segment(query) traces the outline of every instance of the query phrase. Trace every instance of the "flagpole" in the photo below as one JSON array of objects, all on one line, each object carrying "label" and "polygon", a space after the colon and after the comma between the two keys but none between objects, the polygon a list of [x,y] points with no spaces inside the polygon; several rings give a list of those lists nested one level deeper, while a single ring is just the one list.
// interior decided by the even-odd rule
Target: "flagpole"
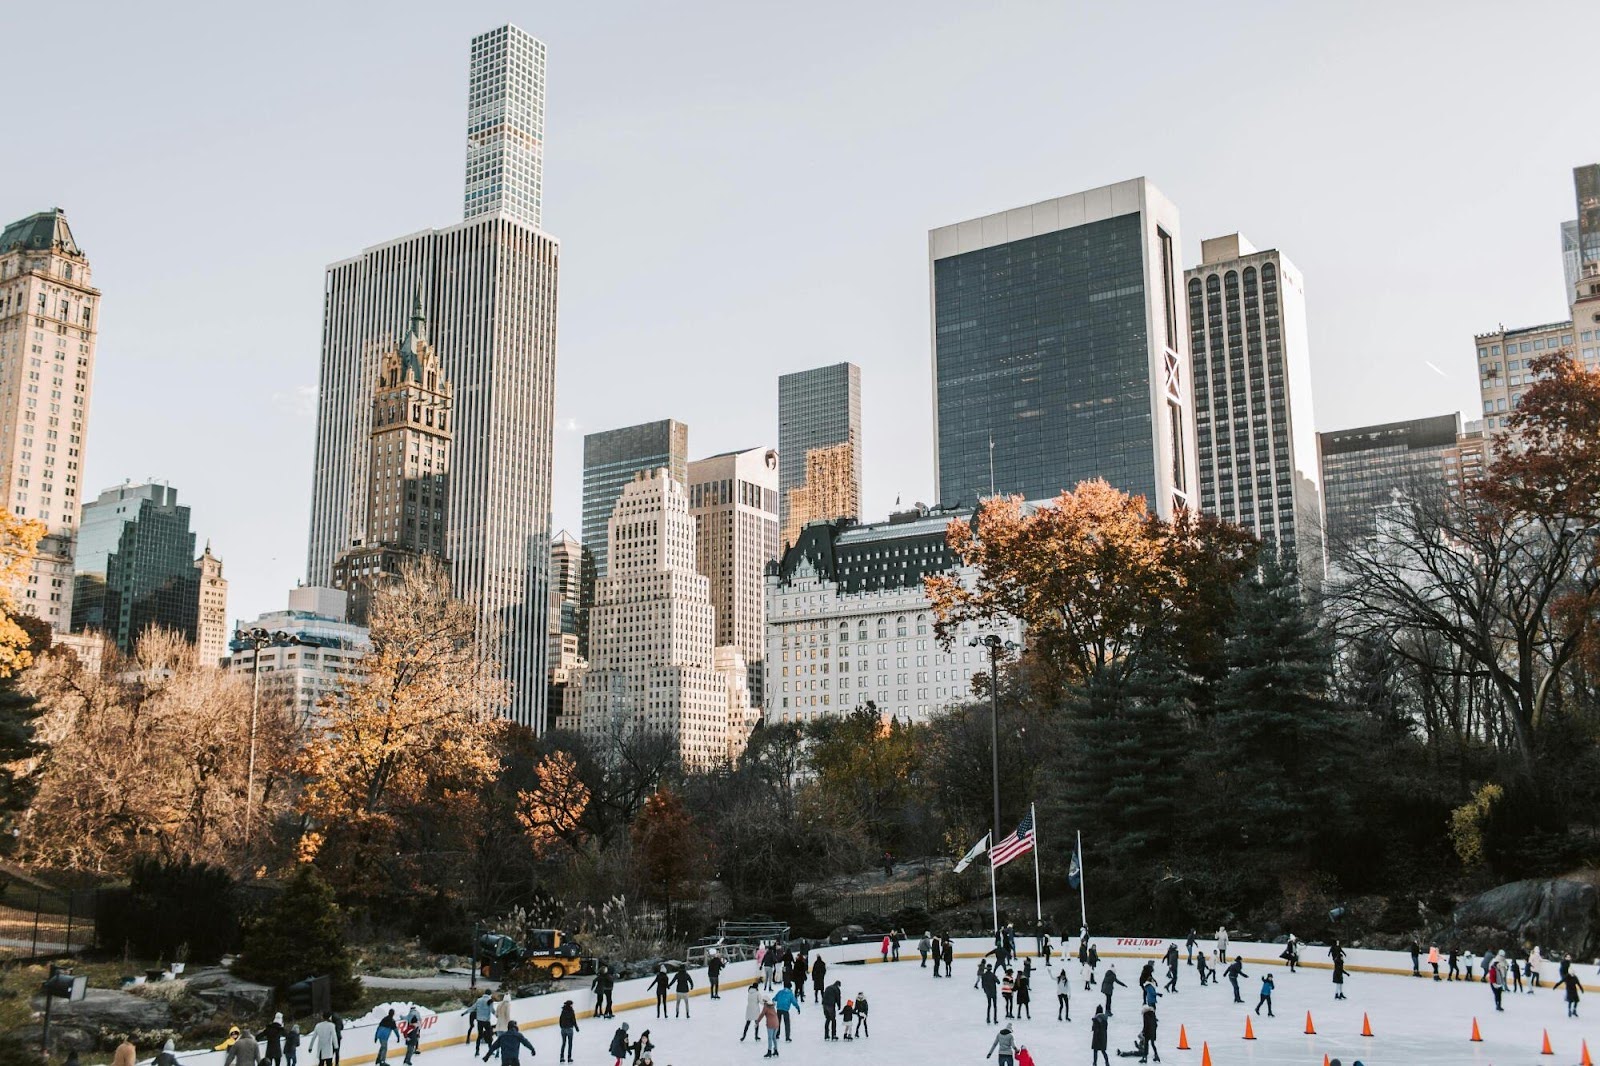
[{"label": "flagpole", "polygon": [[1079,878],[1080,900],[1080,909],[1083,927],[1087,929],[1086,909],[1084,864],[1082,854],[1081,829],[1077,833],[1077,855]]},{"label": "flagpole", "polygon": [[997,934],[999,930],[998,921],[996,884],[995,879],[995,865],[993,857],[993,851],[995,844],[991,833],[988,855],[990,865],[991,881],[991,897],[993,917],[993,929]]},{"label": "flagpole", "polygon": [[1030,802],[1030,818],[1033,824],[1034,842],[1033,852],[1035,857],[1036,905],[1036,918],[1042,930],[1042,900],[1039,857],[1040,851],[1040,845],[1037,816],[1034,803]]}]

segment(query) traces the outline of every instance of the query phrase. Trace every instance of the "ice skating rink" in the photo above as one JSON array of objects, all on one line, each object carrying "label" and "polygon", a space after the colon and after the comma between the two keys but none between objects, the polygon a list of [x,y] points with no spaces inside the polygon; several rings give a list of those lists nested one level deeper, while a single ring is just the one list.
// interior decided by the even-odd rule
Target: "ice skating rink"
[{"label": "ice skating rink", "polygon": [[[1585,1038],[1593,1055],[1600,1056],[1600,1024],[1588,1018],[1568,1019],[1563,995],[1548,988],[1529,994],[1506,993],[1504,1013],[1496,1013],[1487,985],[1412,978],[1408,955],[1356,950],[1347,953],[1346,1001],[1334,1001],[1326,948],[1304,946],[1300,972],[1290,974],[1277,958],[1280,946],[1234,942],[1228,953],[1245,957],[1244,1004],[1235,1004],[1226,980],[1200,989],[1191,966],[1180,965],[1178,992],[1160,999],[1158,1049],[1163,1061],[1198,1066],[1206,1044],[1214,1066],[1321,1066],[1324,1055],[1369,1066],[1579,1064]],[[824,1043],[822,1011],[810,998],[794,1018],[793,1041],[779,1044],[783,1064],[981,1064],[1000,1026],[984,1023],[984,994],[973,987],[978,955],[991,945],[982,940],[960,941],[954,979],[933,979],[912,949],[899,963],[879,964],[874,946],[858,945],[819,949],[847,999],[864,992],[870,1004],[870,1038]],[[692,1019],[658,1019],[642,981],[617,986],[615,1021],[580,1017],[574,1061],[585,1066],[613,1062],[605,1052],[618,1023],[628,1021],[632,1038],[650,1029],[656,1066],[723,1066],[763,1059],[766,1041],[739,1040],[753,963],[738,963],[724,971],[722,999],[693,996]],[[1040,1066],[1089,1063],[1090,1018],[1101,997],[1073,987],[1071,1022],[1057,1022],[1053,972],[1036,981],[1032,1019],[1015,1020],[1015,1032]],[[591,993],[574,991],[515,1002],[513,1013],[538,1053],[533,1065],[556,1062],[559,1032],[548,1023],[567,997],[583,1012],[592,1007]],[[1113,962],[1121,979],[1133,986],[1144,961],[1165,951],[1166,941],[1096,938],[1102,968]],[[470,1049],[446,1037],[462,1020],[452,1016],[437,1018],[424,1042],[421,1066],[471,1066]],[[1115,1053],[1133,1048],[1139,1024],[1137,988],[1117,988],[1110,1032],[1111,1062],[1134,1062]],[[371,1028],[348,1028],[343,1064],[371,1061]],[[1274,1018],[1251,1014],[1265,972],[1275,976]],[[1581,981],[1600,985],[1592,961],[1575,968]],[[1540,1056],[1546,1029],[1555,1055]],[[1176,1050],[1181,1025],[1192,1049]],[[1248,1015],[1257,1039],[1242,1039]],[[1475,1017],[1484,1040],[1469,1041]],[[1365,1013],[1375,1036],[1360,1036]],[[1304,1033],[1308,1010],[1317,1033]],[[1586,997],[1579,1014],[1590,1013]],[[1600,1020],[1600,998],[1592,1009]]]}]

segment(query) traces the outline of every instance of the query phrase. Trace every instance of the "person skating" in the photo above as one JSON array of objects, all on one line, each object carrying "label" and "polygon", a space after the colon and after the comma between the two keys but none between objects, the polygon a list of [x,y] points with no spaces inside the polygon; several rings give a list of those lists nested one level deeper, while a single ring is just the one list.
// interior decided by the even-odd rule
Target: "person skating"
[{"label": "person skating", "polygon": [[179,1061],[176,1055],[174,1041],[170,1038],[165,1041],[162,1051],[156,1055],[152,1062],[152,1066],[179,1066]]},{"label": "person skating", "polygon": [[1142,965],[1138,979],[1137,984],[1140,988],[1147,984],[1153,984],[1155,981],[1154,973],[1156,964],[1156,960],[1148,960]]},{"label": "person skating", "polygon": [[889,955],[891,947],[891,935],[886,933],[882,938],[880,945],[880,961],[886,964],[889,960]]},{"label": "person skating", "polygon": [[764,991],[771,991],[775,988],[777,969],[780,959],[780,953],[776,945],[767,946],[765,953],[760,962],[764,975]]},{"label": "person skating", "polygon": [[402,1028],[406,1052],[403,1061],[404,1066],[412,1066],[415,1056],[420,1052],[421,1018],[419,1008],[413,1005],[406,1016],[405,1023]]},{"label": "person skating", "polygon": [[1226,963],[1228,946],[1228,932],[1225,926],[1219,926],[1216,935],[1216,955],[1219,965]]},{"label": "person skating", "polygon": [[1299,943],[1294,934],[1290,933],[1287,938],[1284,951],[1280,955],[1286,962],[1290,973],[1296,972],[1299,960]]},{"label": "person skating", "polygon": [[1193,965],[1194,954],[1198,943],[1196,930],[1192,927],[1188,935],[1186,943],[1186,965]]},{"label": "person skating", "polygon": [[827,964],[819,955],[811,964],[811,975],[815,996],[821,997],[826,986],[825,977],[827,970]]},{"label": "person skating", "polygon": [[1168,972],[1168,979],[1165,987],[1167,992],[1177,992],[1177,984],[1179,952],[1176,943],[1171,943],[1165,955],[1165,961]]},{"label": "person skating", "polygon": [[533,1046],[520,1032],[516,1021],[510,1020],[482,1059],[486,1062],[497,1051],[500,1056],[501,1066],[517,1066],[520,1060],[520,1049],[526,1047],[532,1056],[537,1054]]},{"label": "person skating", "polygon": [[891,952],[890,961],[898,962],[900,954],[900,949],[904,936],[903,931],[898,929],[891,929],[890,936],[890,946]]},{"label": "person skating", "polygon": [[981,969],[979,976],[979,983],[984,993],[986,1000],[986,1023],[999,1023],[997,1002],[998,980],[993,970],[980,963]]},{"label": "person skating", "polygon": [[654,992],[656,1008],[656,1018],[663,1019],[667,1017],[668,995],[671,985],[671,976],[667,973],[665,965],[661,962],[652,978],[650,986]]},{"label": "person skating", "polygon": [[709,991],[709,998],[713,1000],[720,999],[720,974],[724,966],[724,962],[721,956],[713,949],[707,961],[707,975]]},{"label": "person skating", "polygon": [[1014,1066],[1016,1050],[1016,1044],[1011,1025],[1007,1024],[999,1033],[998,1032],[985,1058],[994,1058],[998,1055],[997,1062],[1002,1066]]},{"label": "person skating", "polygon": [[1452,945],[1448,953],[1448,968],[1446,980],[1450,982],[1456,981],[1460,979],[1459,959],[1459,951],[1457,946]]},{"label": "person skating", "polygon": [[1105,1013],[1109,1016],[1113,1014],[1112,1008],[1114,989],[1117,986],[1127,987],[1116,973],[1115,964],[1111,963],[1101,981],[1101,989],[1105,1002]]},{"label": "person skating", "polygon": [[[284,1038],[284,1053],[287,1066],[298,1066],[298,1052],[301,1042],[302,1036],[299,1024],[295,1023],[290,1025],[289,1029]],[[157,1066],[177,1066],[176,1062],[169,1064],[157,1064]]]},{"label": "person skating", "polygon": [[[259,1046],[255,1036],[249,1029],[242,1029],[237,1040],[228,1047],[224,1059],[224,1066],[257,1066],[259,1055]],[[120,1066],[124,1061],[129,1066],[133,1066],[134,1057],[133,1046],[128,1040],[124,1039],[115,1052],[112,1066]]]},{"label": "person skating", "polygon": [[1432,944],[1429,948],[1427,958],[1431,968],[1433,980],[1437,982],[1441,980],[1439,969],[1440,963],[1440,951],[1436,944]]},{"label": "person skating", "polygon": [[1156,1046],[1156,1040],[1158,1025],[1156,1010],[1153,1006],[1147,1005],[1142,1008],[1142,1037],[1143,1045],[1139,1062],[1146,1062],[1153,1053],[1155,1062],[1161,1062],[1159,1052]]},{"label": "person skating", "polygon": [[1088,952],[1088,959],[1090,968],[1091,980],[1097,980],[1097,970],[1100,959],[1097,947],[1091,943]]},{"label": "person skating", "polygon": [[630,1048],[628,1034],[629,1024],[623,1021],[614,1033],[608,1048],[608,1053],[614,1057],[614,1066],[622,1066],[623,1060],[629,1054]]},{"label": "person skating", "polygon": [[308,1058],[314,1058],[319,1066],[332,1066],[339,1047],[339,1034],[332,1020],[333,1015],[329,1012],[323,1014],[323,1019],[315,1026],[307,1044]]},{"label": "person skating", "polygon": [[1200,987],[1204,988],[1215,979],[1215,969],[1210,966],[1205,952],[1201,952],[1196,955],[1195,964],[1200,983]]},{"label": "person skating", "polygon": [[953,976],[954,943],[952,938],[945,936],[942,951],[945,973],[947,977]]},{"label": "person skating", "polygon": [[1335,991],[1334,999],[1341,1000],[1346,998],[1343,989],[1346,973],[1344,953],[1341,951],[1333,956],[1333,973],[1332,978]]},{"label": "person skating", "polygon": [[469,1016],[469,1031],[466,1039],[474,1042],[474,1056],[478,1054],[482,1043],[493,1041],[492,1025],[493,1011],[492,993],[486,992],[462,1013]]},{"label": "person skating", "polygon": [[694,986],[694,982],[686,966],[680,965],[673,978],[673,987],[676,994],[674,1002],[674,1017],[678,1017],[678,1009],[682,1009],[684,1018],[690,1017],[690,993]]},{"label": "person skating", "polygon": [[1511,990],[1517,994],[1524,993],[1523,971],[1521,961],[1518,957],[1514,956],[1510,960],[1510,975],[1512,982]]},{"label": "person skating", "polygon": [[373,1041],[379,1047],[375,1061],[377,1066],[386,1066],[388,1045],[392,1041],[399,1042],[400,1037],[399,1026],[394,1010],[390,1009],[375,1029]]},{"label": "person skating", "polygon": [[1480,980],[1484,982],[1489,982],[1489,974],[1494,958],[1494,951],[1492,948],[1484,952],[1481,961],[1481,975]]},{"label": "person skating", "polygon": [[855,1014],[855,1034],[857,1038],[865,1038],[870,1036],[868,1025],[868,1002],[864,993],[858,992],[854,1002]]},{"label": "person skating", "polygon": [[1058,1021],[1070,1021],[1070,989],[1071,983],[1064,966],[1063,970],[1058,972],[1056,978],[1056,985],[1058,1005]]},{"label": "person skating", "polygon": [[774,1005],[778,1012],[786,1042],[791,1040],[791,1027],[790,1016],[791,1012],[798,1014],[800,1010],[797,999],[791,989],[785,988],[778,991],[773,1000]]},{"label": "person skating", "polygon": [[1109,1057],[1107,1051],[1109,1017],[1098,1004],[1095,1009],[1095,1013],[1091,1020],[1091,1043],[1092,1057],[1091,1066],[1099,1066],[1103,1059],[1104,1066],[1110,1066]]},{"label": "person skating", "polygon": [[1585,991],[1574,973],[1569,970],[1563,979],[1568,1018],[1578,1018],[1578,1006],[1581,993]]},{"label": "person skating", "polygon": [[1001,995],[1005,1004],[1005,1015],[1008,1020],[1014,1019],[1014,996],[1015,982],[1013,971],[1007,967],[1004,971],[1001,981]]},{"label": "person skating", "polygon": [[771,999],[763,997],[761,1021],[766,1030],[768,1045],[768,1049],[763,1057],[779,1057],[778,1044],[779,1020],[777,1010]]},{"label": "person skating", "polygon": [[1486,972],[1486,978],[1490,985],[1495,1004],[1496,1012],[1503,1011],[1502,1000],[1506,984],[1504,956],[1502,952],[1491,961]]},{"label": "person skating", "polygon": [[840,981],[836,980],[820,994],[824,1015],[824,1040],[839,1040],[837,1017],[842,1005],[842,990]]},{"label": "person skating", "polygon": [[929,932],[925,931],[918,943],[918,948],[921,959],[921,968],[927,968],[929,953],[932,945],[932,941]]},{"label": "person skating", "polygon": [[806,1002],[806,988],[809,972],[809,958],[804,948],[795,958],[795,969],[796,979],[794,985],[796,999],[801,1002]]},{"label": "person skating", "polygon": [[558,1024],[560,1035],[560,1042],[558,1054],[558,1062],[572,1062],[574,1034],[580,1030],[572,1000],[565,1000],[559,1015]]},{"label": "person skating", "polygon": [[1420,968],[1420,946],[1416,939],[1411,939],[1409,946],[1409,953],[1414,977],[1421,977]]},{"label": "person skating", "polygon": [[740,1037],[741,1043],[754,1027],[756,1041],[759,1046],[762,1038],[760,1022],[762,1014],[763,999],[758,983],[752,983],[747,989],[745,1016],[745,1024]]},{"label": "person skating", "polygon": [[595,1005],[593,1011],[594,1017],[610,1019],[614,1017],[613,1008],[613,994],[615,980],[609,966],[601,965],[591,985],[591,989],[595,995]]},{"label": "person skating", "polygon": [[1048,944],[1048,934],[1044,923],[1040,920],[1036,926],[1036,954],[1040,956],[1045,956]]},{"label": "person skating", "polygon": [[933,965],[933,978],[939,978],[942,964],[943,937],[942,934],[933,937],[931,944],[931,953]]},{"label": "person skating", "polygon": [[1529,995],[1533,989],[1541,987],[1541,972],[1544,960],[1540,947],[1536,945],[1530,953],[1528,962],[1529,976]]},{"label": "person skating", "polygon": [[1236,956],[1225,972],[1225,976],[1229,980],[1233,990],[1234,1002],[1244,1003],[1239,988],[1239,979],[1249,977],[1242,969],[1242,956]]},{"label": "person skating", "polygon": [[265,1061],[272,1066],[278,1066],[282,1059],[282,1040],[284,1033],[283,1017],[282,1013],[276,1013],[272,1021],[265,1026],[259,1035],[265,1042]]},{"label": "person skating", "polygon": [[841,1017],[843,1024],[843,1040],[848,1041],[853,1041],[853,1027],[855,1016],[854,1000],[846,1000],[841,1012]]},{"label": "person skating", "polygon": [[1031,981],[1028,972],[1026,971],[1014,980],[1014,990],[1016,1001],[1016,1017],[1019,1019],[1025,1015],[1031,1020],[1031,1012],[1030,1005],[1031,1001],[1030,988]]},{"label": "person skating", "polygon": [[643,1063],[648,1063],[652,1061],[651,1054],[655,1046],[651,1038],[650,1029],[642,1032],[639,1038],[630,1045],[633,1055],[633,1066],[639,1066]]},{"label": "person skating", "polygon": [[1272,1002],[1272,994],[1276,983],[1271,973],[1263,975],[1259,999],[1254,1012],[1259,1017],[1262,1006],[1266,1007],[1268,1017],[1274,1017]]}]

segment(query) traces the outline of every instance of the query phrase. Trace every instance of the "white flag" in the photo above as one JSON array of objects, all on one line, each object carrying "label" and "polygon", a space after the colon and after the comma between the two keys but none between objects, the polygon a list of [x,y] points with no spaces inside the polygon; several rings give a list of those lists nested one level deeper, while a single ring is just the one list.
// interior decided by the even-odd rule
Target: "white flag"
[{"label": "white flag", "polygon": [[987,851],[991,835],[987,834],[955,865],[954,872],[960,873],[978,857]]}]

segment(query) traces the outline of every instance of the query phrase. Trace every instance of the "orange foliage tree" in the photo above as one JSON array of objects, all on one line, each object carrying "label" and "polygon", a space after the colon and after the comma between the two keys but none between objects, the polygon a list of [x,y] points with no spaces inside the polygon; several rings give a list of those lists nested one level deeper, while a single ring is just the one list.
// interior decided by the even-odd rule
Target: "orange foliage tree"
[{"label": "orange foliage tree", "polygon": [[1257,544],[1247,532],[1209,517],[1183,513],[1171,522],[1151,513],[1143,497],[1129,495],[1096,478],[1062,493],[1048,505],[1028,510],[1019,496],[986,499],[972,522],[952,521],[947,542],[977,577],[971,584],[953,572],[924,579],[936,612],[936,634],[948,647],[961,623],[1018,619],[1025,625],[1030,653],[1053,671],[1059,684],[1076,684],[1110,670],[1127,671],[1152,647],[1176,648],[1195,661],[1213,655],[1235,584],[1255,564]]},{"label": "orange foliage tree", "polygon": [[535,787],[517,790],[515,816],[538,855],[547,855],[559,841],[575,846],[582,840],[580,824],[591,798],[590,791],[582,780],[576,759],[568,751],[558,750],[543,757],[534,768]]},{"label": "orange foliage tree", "polygon": [[17,620],[18,609],[13,597],[13,589],[27,573],[30,557],[46,530],[40,522],[20,518],[7,509],[0,508],[0,679],[11,677],[28,667],[34,659],[30,650],[32,639]]},{"label": "orange foliage tree", "polygon": [[693,879],[702,875],[709,865],[709,844],[678,793],[664,786],[649,797],[634,823],[631,833],[635,865],[647,895],[670,903],[691,893]]}]

